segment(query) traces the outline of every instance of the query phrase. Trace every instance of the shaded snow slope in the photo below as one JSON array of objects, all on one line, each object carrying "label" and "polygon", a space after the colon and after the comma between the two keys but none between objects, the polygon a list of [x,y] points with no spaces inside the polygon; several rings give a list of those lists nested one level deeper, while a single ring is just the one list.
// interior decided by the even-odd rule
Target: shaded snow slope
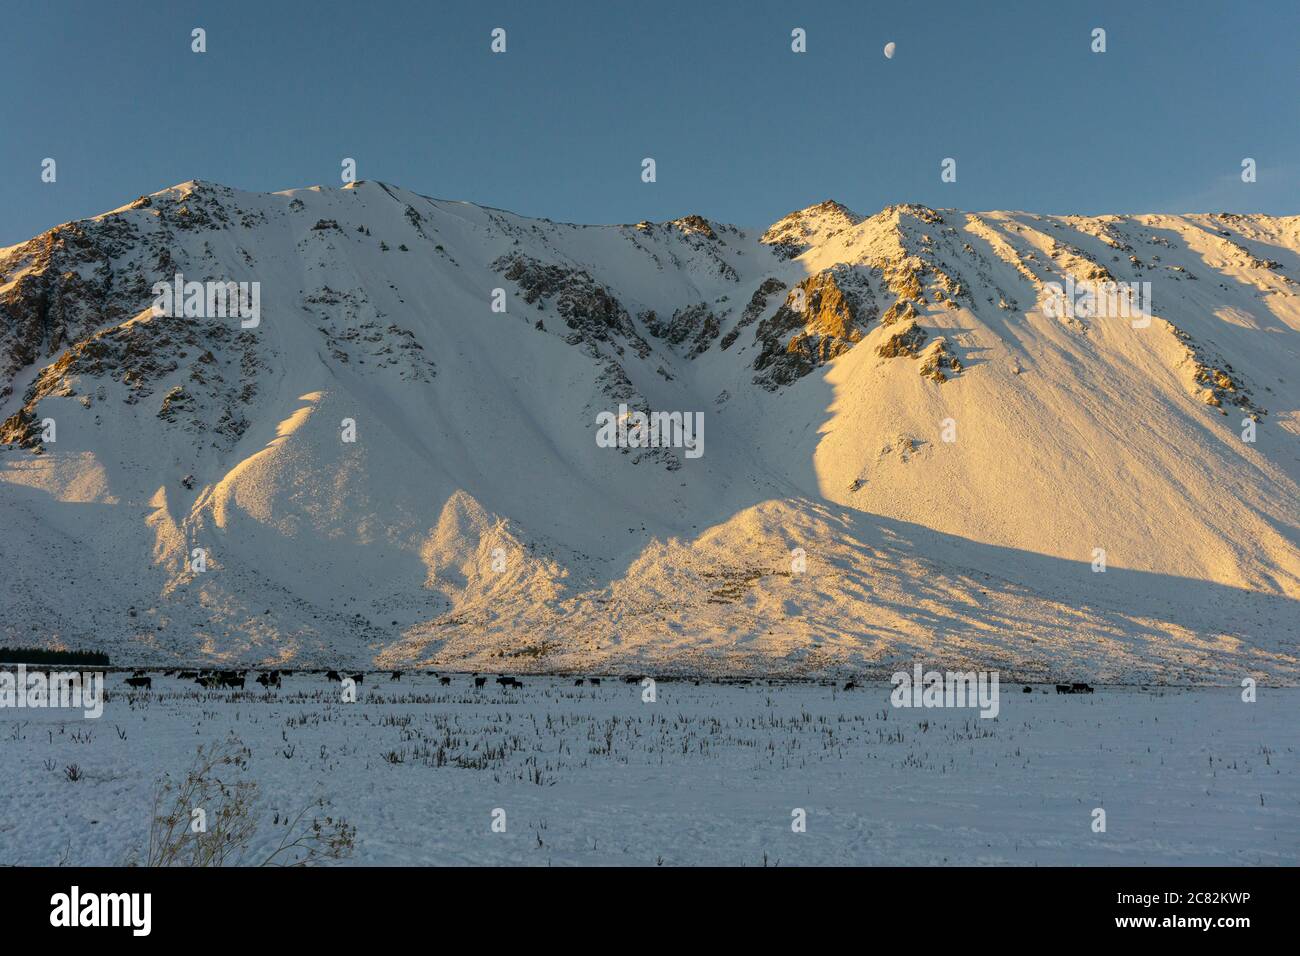
[{"label": "shaded snow slope", "polygon": [[[1299,396],[1293,375],[1300,341],[1300,219],[1233,215],[1061,217],[896,206],[864,218],[831,201],[794,213],[762,232],[699,218],[621,226],[571,226],[423,196],[376,182],[257,195],[192,181],[0,251],[0,619],[0,641],[110,649],[117,660],[433,663],[467,669],[889,670],[916,657],[1001,667],[1025,676],[1234,682],[1248,673],[1293,683],[1300,677]],[[189,280],[260,282],[260,321],[152,315],[152,286],[179,271]],[[620,409],[703,413],[702,456],[674,448],[599,448],[596,416]],[[1144,329],[1123,318],[1051,315],[1042,305],[1047,282],[1149,281],[1154,318]]]}]

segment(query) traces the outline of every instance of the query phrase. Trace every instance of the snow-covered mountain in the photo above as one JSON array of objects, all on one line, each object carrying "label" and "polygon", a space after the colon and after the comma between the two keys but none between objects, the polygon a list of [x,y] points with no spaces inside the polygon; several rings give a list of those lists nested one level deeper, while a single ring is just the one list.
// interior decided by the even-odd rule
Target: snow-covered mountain
[{"label": "snow-covered mountain", "polygon": [[[377,182],[258,195],[191,181],[0,252],[0,642],[109,649],[116,661],[424,664],[469,670],[888,671],[916,660],[997,667],[1010,675],[1138,680],[1300,680],[1300,284],[1300,218],[1224,215],[1071,217],[894,206],[865,218],[831,201],[793,213],[761,232],[700,218],[617,226],[573,226],[419,195]],[[258,282],[258,317],[155,314],[155,282]],[[601,447],[598,422],[625,407],[634,433],[638,412],[701,413],[695,447]],[[1150,282],[1151,322],[1062,308],[1049,283]]]}]

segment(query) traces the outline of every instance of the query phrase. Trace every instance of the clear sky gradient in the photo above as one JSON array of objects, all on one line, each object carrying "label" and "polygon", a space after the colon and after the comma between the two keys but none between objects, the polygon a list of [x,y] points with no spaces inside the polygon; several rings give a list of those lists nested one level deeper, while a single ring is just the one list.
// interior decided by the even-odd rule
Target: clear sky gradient
[{"label": "clear sky gradient", "polygon": [[[832,197],[865,214],[902,200],[967,209],[1022,209],[1052,213],[1229,211],[1300,213],[1300,4],[1293,2],[840,2],[529,0],[525,2],[340,2],[123,0],[119,3],[8,0],[0,22],[0,246],[19,242],[61,222],[106,211],[142,195],[195,177],[268,192],[316,183],[338,187],[341,159],[355,157],[359,178],[384,180],[438,198],[463,199],[553,219],[593,223],[664,219],[692,213],[747,226],[763,226],[792,210]],[[507,29],[508,53],[490,53],[490,30]],[[807,29],[808,53],[791,53],[790,30]],[[1258,161],[1258,183],[1239,180],[1243,156]],[[940,183],[940,161],[957,159],[957,183]],[[208,52],[191,53],[190,30],[206,28]],[[40,182],[44,157],[57,159],[58,183]],[[1092,54],[1090,31],[1106,28],[1108,52]],[[641,183],[641,159],[656,159],[658,182]],[[892,61],[881,50],[892,39],[898,48]]]}]

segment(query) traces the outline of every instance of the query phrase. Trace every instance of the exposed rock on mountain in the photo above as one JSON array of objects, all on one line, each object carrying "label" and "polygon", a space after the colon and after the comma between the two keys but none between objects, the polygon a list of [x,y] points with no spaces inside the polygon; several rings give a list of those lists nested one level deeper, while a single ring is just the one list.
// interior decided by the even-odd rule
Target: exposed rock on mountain
[{"label": "exposed rock on mountain", "polygon": [[720,330],[718,318],[709,308],[704,302],[676,310],[668,322],[661,322],[652,311],[645,313],[643,320],[651,334],[677,347],[687,342],[686,358],[694,358],[708,349],[712,341],[717,338]]},{"label": "exposed rock on mountain", "polygon": [[761,373],[754,381],[771,391],[794,381],[841,354],[862,338],[863,330],[876,311],[870,286],[852,269],[838,267],[800,281],[776,313],[757,327],[755,337],[761,348],[753,368]]},{"label": "exposed rock on mountain", "polygon": [[544,264],[528,257],[515,255],[500,258],[493,265],[506,279],[517,283],[522,291],[524,301],[543,310],[548,306],[550,298],[555,300],[555,310],[573,333],[566,339],[571,344],[585,343],[597,355],[596,343],[608,343],[621,355],[624,341],[631,343],[639,356],[644,357],[650,352],[649,347],[635,331],[628,313],[608,289],[600,285],[585,271]]}]

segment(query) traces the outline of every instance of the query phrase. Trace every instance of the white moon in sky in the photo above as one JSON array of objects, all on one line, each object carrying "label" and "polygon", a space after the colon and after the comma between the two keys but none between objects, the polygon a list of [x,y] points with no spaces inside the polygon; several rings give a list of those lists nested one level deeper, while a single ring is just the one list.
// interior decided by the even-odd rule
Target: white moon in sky
[{"label": "white moon in sky", "polygon": [[894,41],[890,41],[885,46],[883,51],[886,58],[892,59],[896,46]]}]

